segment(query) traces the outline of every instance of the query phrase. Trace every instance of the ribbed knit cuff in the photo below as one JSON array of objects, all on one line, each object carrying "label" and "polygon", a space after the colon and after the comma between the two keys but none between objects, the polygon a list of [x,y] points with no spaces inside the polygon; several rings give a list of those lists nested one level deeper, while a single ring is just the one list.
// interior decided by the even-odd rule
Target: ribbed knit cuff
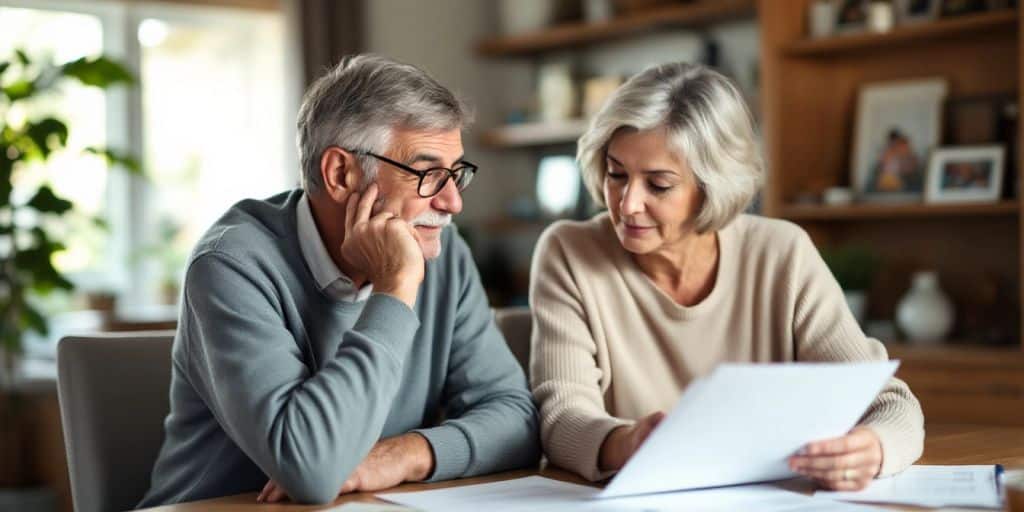
[{"label": "ribbed knit cuff", "polygon": [[407,348],[411,343],[420,324],[417,314],[406,304],[400,300],[388,294],[374,293],[369,298],[354,326],[353,330],[361,333],[374,341],[382,343],[390,349],[395,357],[401,359],[401,355],[405,353]]},{"label": "ribbed knit cuff", "polygon": [[468,439],[462,430],[452,425],[441,425],[436,427],[412,430],[422,435],[427,439],[432,449],[435,463],[433,472],[426,481],[433,482],[453,479],[461,477],[466,474],[472,459],[472,450]]},{"label": "ribbed knit cuff", "polygon": [[924,433],[923,422],[919,420],[915,421],[915,416],[912,411],[887,407],[882,410],[872,411],[860,424],[870,429],[878,436],[881,445],[883,459],[879,476],[888,476],[901,472],[919,459],[923,451]]},{"label": "ribbed knit cuff", "polygon": [[609,433],[616,427],[632,425],[634,421],[607,416],[590,416],[567,413],[560,418],[546,443],[545,450],[553,464],[575,472],[591,481],[600,481],[612,476],[617,471],[600,471],[599,466],[599,455],[602,444]]}]

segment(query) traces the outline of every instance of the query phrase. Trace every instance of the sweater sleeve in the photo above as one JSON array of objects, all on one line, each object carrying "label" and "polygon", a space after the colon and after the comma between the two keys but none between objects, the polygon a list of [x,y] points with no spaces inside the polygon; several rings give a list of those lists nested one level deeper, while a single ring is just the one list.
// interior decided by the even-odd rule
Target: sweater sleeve
[{"label": "sweater sleeve", "polygon": [[223,429],[239,448],[298,502],[332,502],[345,479],[378,440],[400,380],[403,354],[407,352],[419,324],[416,314],[398,299],[375,293],[368,301],[354,327],[345,333],[333,359],[324,362],[316,373],[307,364],[301,346],[286,328],[272,285],[255,270],[223,253],[206,253],[192,262],[186,276],[184,303],[190,359],[190,378]]},{"label": "sweater sleeve", "polygon": [[[882,343],[864,334],[845,301],[843,292],[808,236],[802,231],[796,243],[790,284],[795,298],[793,325],[797,361],[883,361],[889,358]],[[922,455],[924,436],[924,417],[919,403],[905,383],[897,378],[892,378],[872,403],[858,424],[872,429],[881,441],[883,460],[880,477],[899,472],[915,462]]]},{"label": "sweater sleeve", "polygon": [[531,358],[531,380],[533,393],[540,410],[542,447],[553,464],[577,473],[591,481],[603,480],[614,473],[600,471],[598,465],[599,451],[604,440],[615,427],[632,424],[632,421],[613,417],[606,411],[600,381],[602,374],[597,362],[597,347],[587,322],[579,289],[569,266],[567,256],[561,241],[554,234],[558,227],[553,227],[542,236],[535,250],[531,273],[530,302],[533,319]]},{"label": "sweater sleeve", "polygon": [[454,253],[459,281],[458,302],[448,367],[443,392],[443,401],[446,420],[436,427],[416,430],[430,442],[435,457],[435,469],[428,481],[437,481],[527,467],[537,467],[541,455],[537,431],[537,411],[529,392],[523,371],[496,325],[477,271],[465,242],[453,233],[454,242],[449,249]]}]

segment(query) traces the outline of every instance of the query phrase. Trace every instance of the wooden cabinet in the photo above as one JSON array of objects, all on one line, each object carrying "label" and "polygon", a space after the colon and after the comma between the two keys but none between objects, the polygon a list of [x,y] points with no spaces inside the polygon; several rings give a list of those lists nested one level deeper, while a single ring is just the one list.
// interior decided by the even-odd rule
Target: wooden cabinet
[{"label": "wooden cabinet", "polygon": [[[933,349],[916,348],[887,339],[893,357],[904,360],[900,372],[921,399],[928,420],[1024,424],[1024,345],[1022,341],[1022,212],[1017,198],[1005,198],[998,203],[955,205],[853,205],[838,207],[797,204],[802,195],[818,193],[831,186],[848,186],[858,89],[866,83],[942,77],[948,81],[948,99],[1004,94],[1021,97],[1020,35],[1022,23],[1017,10],[992,11],[895,28],[890,33],[845,35],[815,41],[806,37],[806,12],[811,0],[760,0],[758,8],[761,33],[763,126],[770,170],[764,197],[765,214],[791,220],[806,228],[820,248],[851,243],[869,247],[881,257],[882,269],[869,295],[871,317],[893,318],[897,301],[909,286],[911,272],[923,269],[938,270],[943,288],[958,307],[958,336],[963,342]],[[985,346],[971,335],[985,329],[1002,333],[1013,345],[1006,347]],[[1020,161],[1009,169],[1021,169]],[[986,294],[985,287],[999,290]]]}]

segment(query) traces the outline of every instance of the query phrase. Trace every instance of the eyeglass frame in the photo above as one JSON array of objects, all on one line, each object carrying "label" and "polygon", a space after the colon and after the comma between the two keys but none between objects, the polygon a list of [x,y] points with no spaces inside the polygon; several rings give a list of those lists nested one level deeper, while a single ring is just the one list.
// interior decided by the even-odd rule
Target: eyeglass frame
[{"label": "eyeglass frame", "polygon": [[[358,155],[370,156],[389,164],[403,171],[417,176],[419,180],[417,187],[417,193],[419,197],[424,198],[434,197],[443,191],[449,179],[456,184],[456,188],[461,192],[467,188],[468,184],[459,190],[458,186],[458,181],[454,171],[470,172],[470,182],[479,168],[476,164],[463,160],[455,165],[459,165],[454,169],[443,167],[434,167],[424,170],[419,170],[373,152],[358,150],[345,150],[351,153]],[[444,170],[447,174],[435,192],[429,195],[423,195],[420,190],[427,175],[433,171]]]}]

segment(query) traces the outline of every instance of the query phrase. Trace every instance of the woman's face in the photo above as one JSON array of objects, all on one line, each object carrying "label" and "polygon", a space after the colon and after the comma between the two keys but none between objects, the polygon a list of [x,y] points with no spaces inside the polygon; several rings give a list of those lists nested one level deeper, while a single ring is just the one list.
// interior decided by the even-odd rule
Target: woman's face
[{"label": "woman's face", "polygon": [[703,199],[696,180],[685,161],[668,148],[666,129],[661,128],[647,131],[619,130],[612,138],[607,148],[603,192],[617,236],[625,249],[633,254],[645,254],[667,249],[694,232],[693,223],[700,210]]}]

